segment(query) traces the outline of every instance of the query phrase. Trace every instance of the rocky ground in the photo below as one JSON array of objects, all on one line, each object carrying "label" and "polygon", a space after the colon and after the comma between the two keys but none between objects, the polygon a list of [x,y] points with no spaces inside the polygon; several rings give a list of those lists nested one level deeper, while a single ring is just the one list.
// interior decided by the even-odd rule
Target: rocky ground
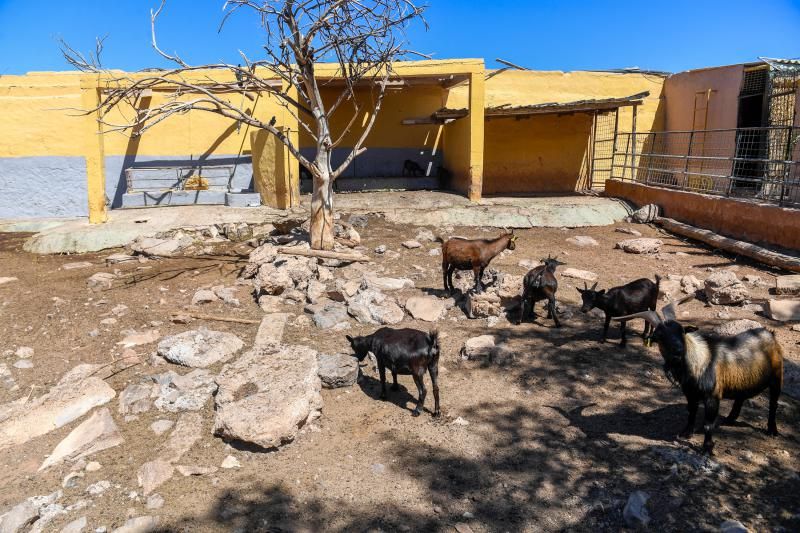
[{"label": "rocky ground", "polygon": [[[798,328],[769,318],[777,272],[703,248],[641,224],[575,229],[518,230],[517,248],[494,259],[484,297],[451,297],[441,292],[440,247],[433,234],[490,237],[500,231],[395,225],[375,216],[344,216],[338,232],[342,252],[366,257],[363,263],[278,254],[278,246],[305,251],[303,227],[290,223],[273,226],[226,225],[192,229],[135,242],[130,248],[76,256],[40,256],[22,252],[23,234],[0,235],[0,532],[31,531],[476,531],[607,530],[646,526],[669,531],[715,530],[743,526],[753,531],[800,529],[798,437]],[[680,319],[707,329],[743,327],[735,320],[753,320],[774,329],[787,355],[787,381],[778,414],[780,438],[765,436],[767,400],[762,396],[747,403],[738,426],[720,429],[713,459],[698,454],[702,436],[675,440],[686,416],[683,395],[662,375],[660,355],[632,334],[627,349],[619,349],[617,329],[606,344],[599,343],[601,315],[580,313],[578,287],[597,281],[604,288],[657,273],[664,277],[662,303],[697,291],[699,298],[681,306]],[[442,418],[410,416],[417,393],[410,377],[382,403],[376,371],[369,360],[356,367],[344,335],[368,335],[381,324],[440,329],[442,341],[441,374]],[[541,311],[536,322],[514,325],[521,276],[550,253],[567,264],[558,269],[560,330]],[[455,281],[466,292],[472,281],[469,272]]]}]

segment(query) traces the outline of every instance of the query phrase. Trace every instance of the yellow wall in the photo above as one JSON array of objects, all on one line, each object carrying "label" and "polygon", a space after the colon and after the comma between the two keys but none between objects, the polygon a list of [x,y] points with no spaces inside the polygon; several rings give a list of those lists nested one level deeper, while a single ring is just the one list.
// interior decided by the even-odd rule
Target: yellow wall
[{"label": "yellow wall", "polygon": [[546,193],[575,191],[581,172],[585,170],[588,142],[590,134],[592,117],[586,114],[560,115],[544,115],[518,120],[514,118],[491,119],[486,122],[483,194],[538,192]]}]

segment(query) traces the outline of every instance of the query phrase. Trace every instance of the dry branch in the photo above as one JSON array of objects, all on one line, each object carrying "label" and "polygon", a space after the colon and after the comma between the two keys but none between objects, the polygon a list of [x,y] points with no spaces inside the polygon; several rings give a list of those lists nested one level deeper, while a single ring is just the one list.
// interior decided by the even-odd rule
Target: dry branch
[{"label": "dry branch", "polygon": [[339,252],[324,250],[318,250],[290,247],[281,247],[277,250],[279,254],[330,259],[334,259],[352,262],[369,262],[369,258],[360,254],[343,252]]},{"label": "dry branch", "polygon": [[795,272],[800,272],[800,258],[772,251],[753,244],[722,236],[709,230],[702,229],[667,218],[655,218],[655,222],[665,229],[674,233],[700,241],[719,249],[751,258],[765,264]]}]

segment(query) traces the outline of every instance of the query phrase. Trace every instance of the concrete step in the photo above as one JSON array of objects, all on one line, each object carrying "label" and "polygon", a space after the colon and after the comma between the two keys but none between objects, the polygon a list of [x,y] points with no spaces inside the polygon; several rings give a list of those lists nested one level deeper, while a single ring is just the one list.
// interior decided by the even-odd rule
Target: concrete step
[{"label": "concrete step", "polygon": [[250,191],[239,191],[233,192],[234,191],[226,193],[225,205],[232,207],[257,207],[261,205],[261,197],[259,193]]},{"label": "concrete step", "polygon": [[156,206],[187,205],[226,205],[226,191],[222,190],[199,190],[197,191],[148,191],[125,193],[122,198],[122,208],[132,208]]}]

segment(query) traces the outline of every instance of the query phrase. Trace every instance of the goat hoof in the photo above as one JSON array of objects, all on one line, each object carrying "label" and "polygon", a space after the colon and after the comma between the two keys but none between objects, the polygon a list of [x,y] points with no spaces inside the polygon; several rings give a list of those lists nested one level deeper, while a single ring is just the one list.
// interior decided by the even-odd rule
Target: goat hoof
[{"label": "goat hoof", "polygon": [[432,416],[435,418],[437,418],[441,416],[441,411],[439,410],[437,410],[433,412]]},{"label": "goat hoof", "polygon": [[383,401],[387,400],[387,396],[386,393],[382,393],[379,397],[379,399]]},{"label": "goat hoof", "polygon": [[714,454],[714,444],[709,444],[711,445],[704,445],[702,451],[702,453],[710,457],[715,455]]},{"label": "goat hoof", "polygon": [[691,438],[693,434],[693,430],[683,430],[678,434],[678,438],[687,440]]},{"label": "goat hoof", "polygon": [[778,428],[769,428],[767,431],[767,435],[771,436],[772,437],[777,437],[780,435],[777,429]]},{"label": "goat hoof", "polygon": [[419,417],[420,415],[420,411],[418,409],[414,409],[411,414],[412,414],[413,417]]}]

